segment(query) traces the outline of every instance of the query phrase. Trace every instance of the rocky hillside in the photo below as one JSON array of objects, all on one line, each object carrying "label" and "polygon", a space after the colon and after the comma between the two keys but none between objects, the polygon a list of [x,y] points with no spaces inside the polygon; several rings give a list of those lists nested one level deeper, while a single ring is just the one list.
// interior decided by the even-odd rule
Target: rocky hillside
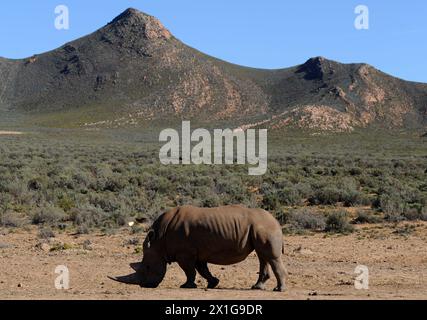
[{"label": "rocky hillside", "polygon": [[156,119],[191,119],[209,123],[227,121],[242,127],[249,127],[261,124],[273,128],[292,126],[324,130],[345,131],[358,127],[370,126],[419,128],[427,124],[427,85],[408,82],[387,75],[366,64],[342,64],[319,57],[310,59],[304,64],[291,68],[276,70],[265,70],[242,67],[213,58],[185,45],[177,39],[155,18],[133,9],[128,9],[104,27],[95,32],[52,51],[21,60],[0,59],[0,113],[12,115],[18,114],[34,124],[59,126],[106,127],[138,126]]}]

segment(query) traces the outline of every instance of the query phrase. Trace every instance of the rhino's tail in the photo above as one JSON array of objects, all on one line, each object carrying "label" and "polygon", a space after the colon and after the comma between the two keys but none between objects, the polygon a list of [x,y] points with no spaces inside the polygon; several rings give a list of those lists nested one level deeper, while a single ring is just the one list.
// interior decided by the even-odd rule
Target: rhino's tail
[{"label": "rhino's tail", "polygon": [[284,251],[284,245],[285,247],[284,241],[282,241],[282,254],[286,253]]}]

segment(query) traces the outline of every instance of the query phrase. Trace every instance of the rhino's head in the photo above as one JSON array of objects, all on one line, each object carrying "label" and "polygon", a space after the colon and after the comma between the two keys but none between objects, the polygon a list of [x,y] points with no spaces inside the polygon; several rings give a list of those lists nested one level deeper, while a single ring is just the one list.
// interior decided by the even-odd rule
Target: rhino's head
[{"label": "rhino's head", "polygon": [[123,283],[140,285],[141,287],[152,288],[156,288],[162,281],[166,272],[167,263],[165,259],[161,254],[154,230],[150,230],[148,233],[143,245],[143,259],[141,263],[137,264],[130,264],[135,271],[135,273],[125,276],[110,278]]}]

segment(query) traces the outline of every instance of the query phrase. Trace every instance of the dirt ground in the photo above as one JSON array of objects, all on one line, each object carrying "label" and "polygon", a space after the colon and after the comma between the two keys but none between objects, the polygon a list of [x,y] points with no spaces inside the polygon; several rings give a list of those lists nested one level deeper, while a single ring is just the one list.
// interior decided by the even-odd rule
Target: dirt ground
[{"label": "dirt ground", "polygon": [[[68,233],[57,234],[55,238],[49,241],[39,239],[37,229],[33,228],[25,230],[0,230],[0,299],[221,299],[427,299],[427,223],[405,223],[397,225],[369,225],[358,227],[357,232],[350,235],[333,235],[317,234],[285,236],[286,250],[284,261],[289,273],[287,280],[288,291],[281,293],[271,292],[276,282],[270,279],[267,291],[253,291],[249,289],[257,278],[258,262],[255,254],[250,255],[244,262],[231,266],[211,266],[211,272],[221,280],[218,290],[205,290],[206,282],[198,276],[197,281],[200,289],[179,289],[185,278],[183,273],[176,264],[169,265],[166,278],[158,289],[142,289],[137,286],[124,285],[107,279],[107,275],[122,275],[130,273],[129,263],[139,261],[141,257],[140,245],[135,245],[132,240],[136,239],[142,242],[143,235],[132,235],[127,229],[113,235],[75,235]],[[67,266],[70,276],[70,287],[67,291],[55,289],[54,282],[56,277],[55,268],[59,265]],[[369,290],[357,290],[354,285],[356,276],[355,269],[359,265],[366,265],[369,269]]]}]

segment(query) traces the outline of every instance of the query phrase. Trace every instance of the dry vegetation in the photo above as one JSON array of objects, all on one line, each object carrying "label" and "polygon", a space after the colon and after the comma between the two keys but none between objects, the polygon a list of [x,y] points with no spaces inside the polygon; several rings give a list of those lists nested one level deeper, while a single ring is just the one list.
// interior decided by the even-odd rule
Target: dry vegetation
[{"label": "dry vegetation", "polygon": [[155,142],[148,143],[149,136],[121,132],[76,134],[67,131],[21,136],[2,136],[0,146],[0,225],[6,227],[20,227],[31,224],[54,229],[73,229],[80,233],[87,233],[97,228],[109,233],[131,221],[150,221],[167,208],[187,204],[211,207],[235,203],[268,209],[284,224],[286,232],[300,232],[307,230],[334,232],[351,232],[354,223],[391,222],[427,219],[427,180],[426,139],[411,135],[379,136],[350,134],[321,137],[290,133],[285,138],[271,137],[268,173],[263,176],[248,176],[246,166],[162,166],[158,159],[158,147]]},{"label": "dry vegetation", "polygon": [[[167,208],[184,204],[207,206],[238,203],[253,207],[262,207],[272,212],[283,225],[285,240],[289,245],[286,257],[290,272],[290,291],[282,297],[307,298],[309,293],[316,291],[320,297],[367,297],[366,293],[356,292],[350,283],[356,263],[365,263],[374,267],[378,275],[375,290],[367,292],[374,297],[424,297],[416,288],[426,289],[426,284],[416,276],[423,272],[427,259],[423,248],[426,239],[427,201],[427,140],[414,134],[357,133],[321,136],[291,132],[270,136],[268,173],[262,177],[248,176],[246,166],[163,166],[159,164],[155,129],[151,133],[108,131],[82,132],[58,130],[19,136],[5,135],[0,137],[0,264],[2,297],[32,298],[36,297],[97,298],[156,298],[156,294],[107,282],[105,275],[127,273],[127,263],[140,259],[143,234],[150,221]],[[50,288],[52,265],[68,263],[79,275],[71,292],[59,294]],[[247,287],[256,275],[256,259],[253,257],[243,264],[253,273],[237,273],[243,270],[239,266],[223,278],[223,288],[234,289]],[[164,298],[182,297],[173,289],[182,278],[174,268],[158,295]],[[210,291],[205,297],[272,297],[270,293],[264,296],[233,291]],[[214,267],[217,273],[224,273],[220,267]],[[86,275],[94,272],[86,284]],[[325,267],[325,275],[318,274]],[[131,228],[129,222],[136,222]]]}]

